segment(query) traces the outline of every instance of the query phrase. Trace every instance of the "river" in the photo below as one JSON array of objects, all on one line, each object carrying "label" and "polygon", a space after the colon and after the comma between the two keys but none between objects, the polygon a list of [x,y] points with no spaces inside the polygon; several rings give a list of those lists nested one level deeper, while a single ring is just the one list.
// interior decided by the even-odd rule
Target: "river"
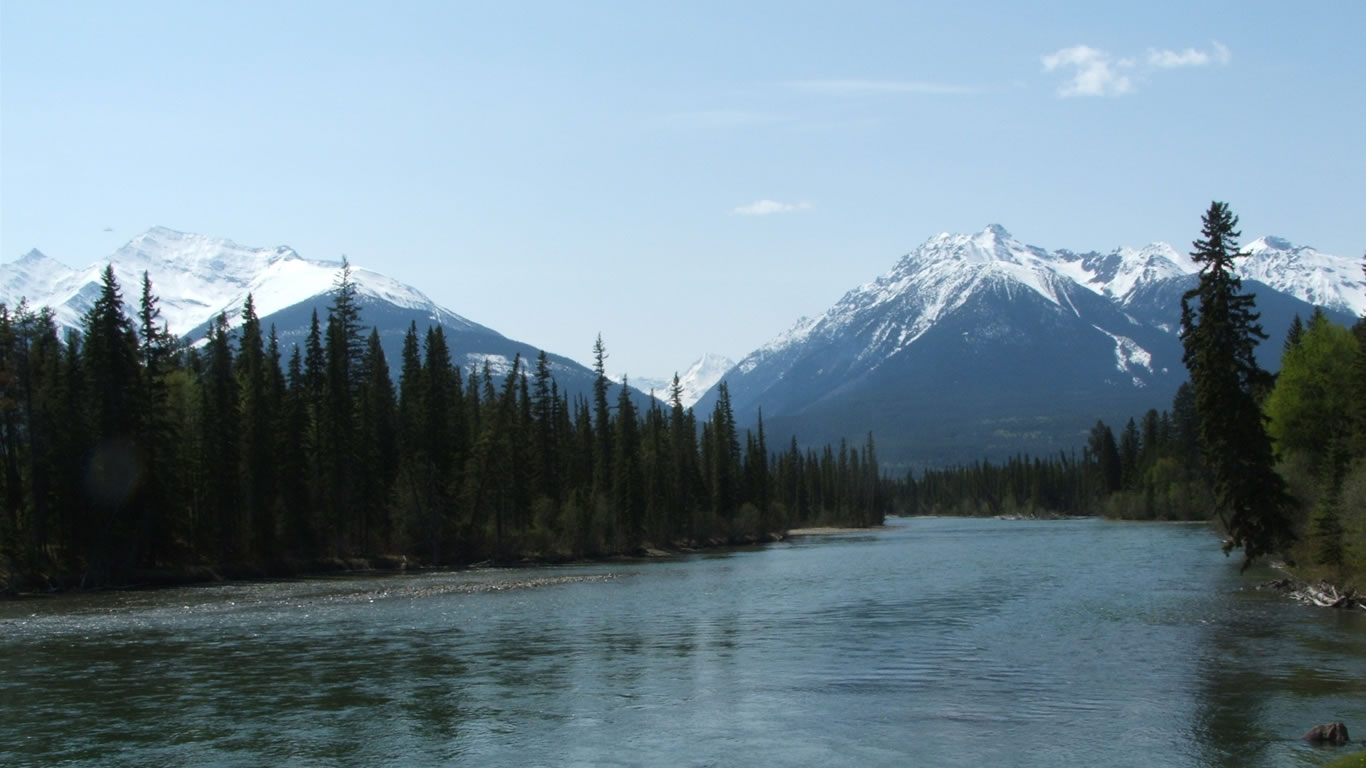
[{"label": "river", "polygon": [[1358,740],[1366,735],[1366,616],[1305,607],[1250,588],[1269,572],[1241,574],[1205,526],[1072,521],[1018,522],[972,519],[908,519],[877,531],[809,537],[749,550],[558,567],[361,576],[28,598],[0,603],[0,764],[6,765],[951,766],[1318,766],[1343,753],[1302,744],[1297,738],[1314,723],[1343,719]]}]

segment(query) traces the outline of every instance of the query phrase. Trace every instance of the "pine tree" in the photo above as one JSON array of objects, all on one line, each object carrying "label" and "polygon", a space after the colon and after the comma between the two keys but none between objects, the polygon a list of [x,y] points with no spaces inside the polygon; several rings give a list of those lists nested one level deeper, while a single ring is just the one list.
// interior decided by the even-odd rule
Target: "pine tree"
[{"label": "pine tree", "polygon": [[1138,430],[1134,419],[1130,418],[1121,434],[1118,447],[1119,451],[1121,479],[1120,487],[1131,490],[1137,488],[1140,475],[1139,469],[1140,439]]},{"label": "pine tree", "polygon": [[365,354],[356,284],[352,281],[349,263],[344,258],[332,291],[332,303],[328,308],[324,350],[326,358],[321,458],[324,474],[323,494],[326,529],[332,536],[337,554],[353,549],[360,543],[361,534],[359,485],[361,476],[360,447],[356,436],[358,399]]},{"label": "pine tree", "polygon": [[605,369],[606,350],[600,333],[596,338],[593,348],[594,363],[593,406],[595,445],[593,460],[594,464],[594,494],[605,496],[612,485],[612,430],[608,398],[609,381]]},{"label": "pine tree", "polygon": [[271,383],[260,321],[255,310],[253,297],[248,293],[241,314],[242,321],[238,341],[238,353],[235,363],[242,435],[239,460],[244,521],[249,553],[269,558],[274,556],[275,543],[274,517],[271,503],[275,493],[275,469],[278,461],[273,450],[273,433],[276,417],[272,408]]},{"label": "pine tree", "polygon": [[727,521],[733,518],[739,504],[739,483],[741,472],[740,448],[727,384],[723,381],[717,387],[718,396],[711,421],[709,433],[712,445],[710,474],[712,506],[716,514]]},{"label": "pine tree", "polygon": [[245,554],[244,540],[248,532],[243,524],[240,475],[237,470],[240,458],[240,395],[232,357],[226,315],[221,313],[210,325],[206,346],[206,363],[201,379],[203,407],[200,468],[200,486],[204,491],[205,515],[199,528],[200,544],[203,551],[214,552],[220,562],[240,560]]},{"label": "pine tree", "polygon": [[1182,297],[1182,336],[1185,362],[1191,375],[1203,457],[1212,475],[1218,515],[1229,537],[1224,551],[1240,546],[1244,552],[1244,568],[1259,556],[1279,550],[1293,539],[1289,512],[1291,503],[1283,481],[1274,470],[1272,451],[1255,393],[1266,388],[1270,376],[1257,365],[1254,354],[1257,341],[1267,338],[1259,323],[1252,294],[1243,293],[1233,263],[1238,254],[1236,219],[1224,202],[1213,202],[1203,218],[1202,238],[1195,241],[1192,257],[1201,267],[1199,284]]},{"label": "pine tree", "polygon": [[534,424],[532,435],[537,494],[557,504],[561,494],[558,472],[557,443],[555,439],[555,409],[558,397],[553,393],[554,383],[547,355],[543,350],[537,356],[535,372],[535,385],[530,405]]},{"label": "pine tree", "polygon": [[310,509],[312,458],[309,446],[310,433],[310,401],[308,385],[300,349],[296,344],[290,356],[276,444],[279,460],[278,473],[283,510],[282,533],[291,550],[297,555],[313,554],[314,546]]},{"label": "pine tree", "polygon": [[1300,346],[1304,332],[1304,325],[1300,316],[1297,312],[1293,317],[1292,321],[1283,344],[1283,355],[1289,353]]},{"label": "pine tree", "polygon": [[624,378],[618,393],[615,427],[612,443],[614,453],[612,461],[613,472],[612,501],[616,516],[617,545],[619,550],[633,549],[640,542],[643,530],[645,496],[643,468],[641,464],[641,448],[639,419],[631,399],[627,382]]},{"label": "pine tree", "polygon": [[1123,473],[1121,457],[1112,430],[1099,420],[1091,430],[1088,445],[1088,453],[1094,459],[1099,491],[1103,497],[1121,489]]},{"label": "pine tree", "polygon": [[135,535],[141,513],[135,493],[143,459],[137,440],[141,418],[141,394],[142,386],[137,337],[131,321],[125,314],[124,302],[111,264],[103,272],[100,295],[85,317],[85,367],[92,427],[99,442],[93,449],[88,485],[92,517],[86,529],[89,555],[96,578],[109,578],[136,560]]},{"label": "pine tree", "polygon": [[387,505],[397,472],[398,457],[396,420],[397,412],[396,396],[377,330],[373,329],[367,341],[366,354],[360,373],[361,380],[358,411],[357,437],[359,466],[357,511],[359,515],[357,534],[365,552],[375,552],[377,546],[387,548],[391,538]]}]

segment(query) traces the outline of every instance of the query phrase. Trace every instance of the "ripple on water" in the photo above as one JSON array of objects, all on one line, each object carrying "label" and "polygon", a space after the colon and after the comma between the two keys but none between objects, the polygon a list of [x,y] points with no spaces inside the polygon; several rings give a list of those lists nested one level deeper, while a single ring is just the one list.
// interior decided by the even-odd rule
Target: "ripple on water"
[{"label": "ripple on water", "polygon": [[1325,710],[1366,721],[1366,660],[1366,628],[1311,620],[1284,603],[1234,591],[1239,577],[1207,532],[1160,526],[1118,526],[1097,522],[916,521],[860,537],[811,538],[792,546],[661,562],[357,577],[85,596],[0,606],[0,719],[21,738],[0,742],[0,763],[295,765],[375,764],[584,765],[1068,765],[1275,766],[1313,763],[1294,739]]}]

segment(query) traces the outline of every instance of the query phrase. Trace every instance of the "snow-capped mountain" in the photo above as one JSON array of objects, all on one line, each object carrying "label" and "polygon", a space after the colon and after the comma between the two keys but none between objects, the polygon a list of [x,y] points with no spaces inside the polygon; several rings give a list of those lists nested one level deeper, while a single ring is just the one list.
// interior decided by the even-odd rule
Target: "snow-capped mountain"
[{"label": "snow-capped mountain", "polygon": [[[680,387],[680,403],[686,408],[693,405],[735,365],[733,361],[723,355],[707,353],[693,363],[684,373],[678,375]],[[639,391],[652,393],[656,399],[666,403],[670,402],[673,383],[673,378],[654,378],[630,377],[629,384]],[[612,379],[619,384],[624,377],[619,376]]]},{"label": "snow-capped mountain", "polygon": [[[1176,332],[1180,295],[1198,280],[1195,262],[1166,243],[1101,252],[1052,251],[1022,243],[997,224],[975,234],[940,234],[928,240],[880,277],[853,290],[818,318],[806,318],[745,358],[726,376],[736,414],[751,420],[760,406],[771,431],[787,428],[816,443],[873,431],[890,446],[889,457],[929,463],[1025,450],[1035,453],[1078,444],[1077,437],[1100,416],[1109,421],[1170,405],[1170,396],[1186,375]],[[1366,310],[1366,290],[1355,262],[1265,237],[1249,245],[1239,268],[1247,288],[1257,294],[1264,325],[1272,337],[1283,333],[1293,313],[1307,314],[1317,302],[1346,322]],[[705,410],[716,395],[710,392],[698,405]]]},{"label": "snow-capped mountain", "polygon": [[[59,326],[76,328],[97,297],[104,266],[112,264],[128,304],[136,304],[144,271],[150,275],[163,317],[172,334],[183,335],[201,327],[221,313],[227,313],[231,325],[237,325],[246,296],[251,293],[258,316],[263,317],[329,291],[339,275],[340,263],[305,259],[289,247],[251,248],[227,240],[155,227],[116,250],[111,256],[80,269],[72,269],[34,250],[16,262],[0,265],[0,299],[12,304],[24,296],[33,304],[53,307]],[[440,324],[477,328],[476,324],[442,308],[419,291],[368,269],[353,268],[352,277],[361,296],[425,313]]]},{"label": "snow-capped mountain", "polygon": [[1267,236],[1253,241],[1240,249],[1247,257],[1238,264],[1238,275],[1245,280],[1256,280],[1317,306],[1359,316],[1366,313],[1366,282],[1363,278],[1361,261],[1323,253],[1309,246],[1297,246],[1282,238]]},{"label": "snow-capped mountain", "polygon": [[[168,330],[193,342],[203,338],[210,320],[225,312],[231,326],[237,326],[248,293],[265,328],[275,327],[286,358],[295,344],[302,345],[314,312],[325,319],[341,263],[306,259],[289,247],[258,248],[240,245],[229,240],[156,227],[130,241],[107,257],[77,270],[33,250],[13,263],[0,264],[0,302],[13,307],[25,298],[31,306],[52,306],[58,326],[76,329],[99,294],[105,265],[113,265],[129,314],[136,313],[144,271],[149,276]],[[436,304],[421,291],[355,264],[350,277],[356,285],[364,325],[378,329],[391,371],[398,374],[403,336],[414,322],[421,337],[430,326],[442,326],[453,362],[466,371],[488,365],[492,373],[501,377],[518,357],[531,366],[540,350],[528,344],[513,340]],[[552,353],[550,365],[564,392],[591,393],[592,372],[577,362]]]},{"label": "snow-capped mountain", "polygon": [[706,353],[689,367],[686,372],[679,376],[681,391],[680,401],[684,407],[691,407],[729,371],[735,366],[735,362],[724,355]]}]

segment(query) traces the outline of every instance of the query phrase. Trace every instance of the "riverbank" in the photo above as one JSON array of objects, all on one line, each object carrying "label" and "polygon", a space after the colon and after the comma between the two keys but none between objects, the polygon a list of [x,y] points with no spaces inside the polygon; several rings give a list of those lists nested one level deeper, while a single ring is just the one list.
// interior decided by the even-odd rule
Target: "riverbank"
[{"label": "riverbank", "polygon": [[1323,768],[1366,768],[1366,750],[1362,750],[1338,759],[1328,764]]},{"label": "riverbank", "polygon": [[0,590],[0,600],[45,594],[152,589],[214,583],[304,579],[345,574],[457,572],[485,568],[517,568],[674,557],[698,552],[745,548],[780,542],[791,537],[822,535],[874,530],[870,528],[842,527],[808,527],[758,534],[680,540],[661,547],[649,545],[627,552],[596,553],[576,556],[570,553],[536,551],[519,553],[500,560],[486,560],[474,563],[434,565],[402,556],[386,555],[370,557],[331,558],[307,560],[283,558],[265,563],[236,563],[136,569],[117,583],[90,585],[86,574],[39,574],[36,579],[11,590]]},{"label": "riverbank", "polygon": [[[1293,574],[1258,585],[1257,589],[1277,592],[1297,601],[1323,608],[1330,608],[1344,610],[1366,610],[1366,595],[1359,594],[1354,588],[1340,587],[1325,580],[1309,582],[1298,579]],[[1289,573],[1289,568],[1282,564],[1277,564],[1277,569]]]},{"label": "riverbank", "polygon": [[786,537],[815,536],[862,532],[872,531],[884,528],[886,526],[853,527],[816,526],[818,527],[811,527],[791,529],[786,532]]}]

